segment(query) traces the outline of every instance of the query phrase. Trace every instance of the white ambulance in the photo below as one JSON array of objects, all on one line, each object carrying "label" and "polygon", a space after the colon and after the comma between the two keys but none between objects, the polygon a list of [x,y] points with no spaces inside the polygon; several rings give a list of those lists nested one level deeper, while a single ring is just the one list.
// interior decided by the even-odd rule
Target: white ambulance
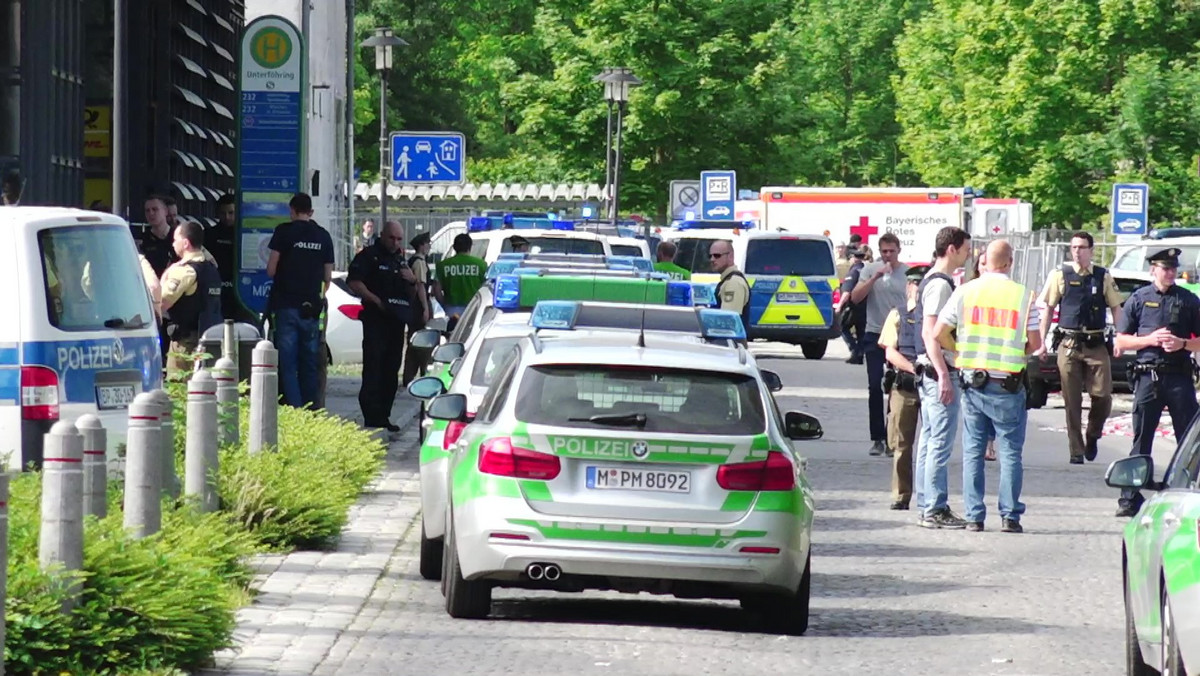
[{"label": "white ambulance", "polygon": [[1020,200],[977,198],[970,188],[854,188],[765,187],[761,189],[762,230],[824,235],[837,244],[848,242],[851,235],[858,234],[873,251],[878,251],[878,238],[886,233],[894,233],[901,241],[901,260],[910,264],[922,264],[931,262],[937,232],[945,226],[965,227],[974,237],[986,236],[995,237],[1032,229],[1032,207]]},{"label": "white ambulance", "polygon": [[40,465],[43,455],[43,436],[57,420],[73,421],[87,413],[98,415],[107,432],[109,459],[125,439],[128,405],[138,393],[162,388],[162,365],[156,321],[129,225],[117,216],[95,212],[51,207],[0,207],[0,287],[6,290],[0,303],[0,430],[0,455],[8,469]]}]

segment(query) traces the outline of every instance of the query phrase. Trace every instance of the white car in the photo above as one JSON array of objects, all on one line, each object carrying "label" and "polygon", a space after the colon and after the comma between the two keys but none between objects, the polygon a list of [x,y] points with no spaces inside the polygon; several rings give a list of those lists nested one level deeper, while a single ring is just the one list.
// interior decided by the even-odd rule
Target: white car
[{"label": "white car", "polygon": [[652,259],[649,242],[646,240],[633,237],[628,237],[608,236],[607,239],[612,250],[612,254],[618,256],[630,256]]},{"label": "white car", "polygon": [[726,207],[722,206],[718,206],[708,210],[707,215],[710,216],[726,216],[730,215],[730,210]]}]

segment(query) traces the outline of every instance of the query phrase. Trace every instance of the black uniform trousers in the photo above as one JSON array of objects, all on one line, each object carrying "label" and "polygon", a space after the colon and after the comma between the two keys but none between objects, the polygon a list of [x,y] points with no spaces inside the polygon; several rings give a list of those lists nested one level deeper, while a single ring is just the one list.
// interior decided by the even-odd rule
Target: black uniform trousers
[{"label": "black uniform trousers", "polygon": [[[1199,408],[1191,372],[1159,374],[1157,384],[1150,373],[1134,374],[1134,405],[1132,416],[1134,435],[1131,455],[1150,455],[1163,409],[1169,410],[1176,440],[1182,440],[1193,418]],[[1121,506],[1131,505],[1137,507],[1142,503],[1140,492],[1132,489],[1123,489],[1120,501]]]},{"label": "black uniform trousers", "polygon": [[359,401],[365,424],[369,426],[381,426],[388,423],[398,388],[399,376],[406,339],[406,324],[399,320],[381,316],[373,312],[365,312],[361,315],[363,326],[363,368],[362,383],[359,394]]}]

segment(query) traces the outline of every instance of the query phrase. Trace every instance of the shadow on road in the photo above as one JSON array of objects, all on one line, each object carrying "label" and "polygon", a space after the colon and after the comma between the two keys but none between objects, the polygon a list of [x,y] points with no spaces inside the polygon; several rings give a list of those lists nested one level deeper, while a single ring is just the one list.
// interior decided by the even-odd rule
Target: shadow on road
[{"label": "shadow on road", "polygon": [[971,556],[971,552],[964,549],[957,549],[942,547],[923,547],[877,543],[856,543],[846,542],[836,543],[814,542],[812,548],[814,556],[819,557],[915,558],[930,558],[939,559],[947,557]]},{"label": "shadow on road", "polygon": [[[821,573],[814,569],[812,583],[813,597],[818,598],[885,598],[911,596],[952,591],[969,587],[967,585],[940,580],[932,581],[924,581],[892,575],[866,575]],[[977,589],[979,585],[969,585]]]}]

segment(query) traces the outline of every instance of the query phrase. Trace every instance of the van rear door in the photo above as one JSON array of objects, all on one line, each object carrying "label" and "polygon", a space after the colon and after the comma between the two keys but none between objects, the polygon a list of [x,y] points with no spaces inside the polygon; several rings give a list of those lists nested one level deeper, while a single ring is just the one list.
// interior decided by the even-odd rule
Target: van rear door
[{"label": "van rear door", "polygon": [[831,245],[828,239],[782,235],[777,237],[750,238],[747,244],[744,272],[751,285],[751,292],[749,313],[751,325],[775,329],[791,328],[824,329],[831,327],[833,322],[833,291],[838,282]]}]

